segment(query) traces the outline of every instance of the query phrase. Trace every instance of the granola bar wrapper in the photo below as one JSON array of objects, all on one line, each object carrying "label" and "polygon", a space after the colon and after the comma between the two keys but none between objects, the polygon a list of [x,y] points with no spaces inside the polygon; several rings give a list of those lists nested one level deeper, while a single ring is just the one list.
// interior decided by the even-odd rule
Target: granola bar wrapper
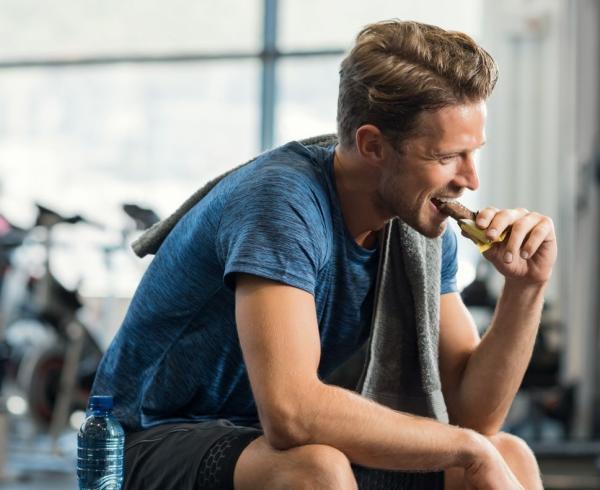
[{"label": "granola bar wrapper", "polygon": [[505,231],[498,237],[494,240],[490,240],[485,234],[485,230],[479,228],[472,219],[462,219],[457,221],[458,225],[465,234],[474,241],[480,252],[483,253],[491,248],[496,243],[502,242],[506,237],[507,233]]}]

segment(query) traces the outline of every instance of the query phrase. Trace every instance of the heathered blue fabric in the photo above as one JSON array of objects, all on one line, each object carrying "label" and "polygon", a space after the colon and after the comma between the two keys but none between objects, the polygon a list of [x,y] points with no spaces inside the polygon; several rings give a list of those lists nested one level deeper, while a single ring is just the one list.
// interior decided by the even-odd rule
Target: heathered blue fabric
[{"label": "heathered blue fabric", "polygon": [[457,253],[457,242],[456,235],[448,225],[442,239],[442,258],[441,281],[441,286],[440,293],[445,294],[458,291],[456,276],[458,268]]},{"label": "heathered blue fabric", "polygon": [[[182,218],[163,243],[140,283],[123,323],[100,364],[92,393],[114,395],[114,414],[129,432],[165,423],[224,418],[239,424],[257,423],[258,418],[237,335],[234,313],[235,273],[250,273],[309,291],[315,298],[322,352],[318,375],[324,377],[353,353],[368,337],[379,252],[358,246],[346,229],[338,202],[333,171],[333,147],[304,146],[294,142],[267,153],[223,179],[214,189]],[[456,291],[456,236],[449,230],[443,240],[442,293]]]}]

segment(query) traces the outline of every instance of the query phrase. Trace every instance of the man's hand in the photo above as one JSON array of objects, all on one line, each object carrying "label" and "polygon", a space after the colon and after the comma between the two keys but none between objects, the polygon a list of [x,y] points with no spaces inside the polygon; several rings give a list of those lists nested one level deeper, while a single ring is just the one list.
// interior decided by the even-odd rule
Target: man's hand
[{"label": "man's hand", "polygon": [[465,479],[466,489],[471,490],[523,490],[523,487],[517,479],[500,454],[489,458],[476,465],[471,466],[465,469]]},{"label": "man's hand", "polygon": [[464,479],[466,484],[465,488],[469,490],[523,490],[523,487],[509,467],[500,453],[488,439],[474,432],[472,432],[477,449],[472,462],[468,463],[465,468]]},{"label": "man's hand", "polygon": [[557,255],[557,246],[553,221],[548,217],[522,208],[498,210],[492,207],[482,209],[477,215],[476,222],[478,227],[486,230],[486,235],[491,239],[495,239],[503,232],[509,228],[507,237],[502,242],[494,244],[484,255],[508,281],[524,284],[545,284],[550,277]]}]

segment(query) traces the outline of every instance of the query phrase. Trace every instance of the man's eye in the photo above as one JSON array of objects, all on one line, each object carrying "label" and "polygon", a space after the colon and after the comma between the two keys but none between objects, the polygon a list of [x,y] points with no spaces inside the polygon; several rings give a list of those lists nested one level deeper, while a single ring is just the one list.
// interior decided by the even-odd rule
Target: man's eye
[{"label": "man's eye", "polygon": [[450,163],[455,160],[458,156],[459,155],[453,154],[452,155],[448,155],[440,156],[439,159],[441,161],[444,163]]}]

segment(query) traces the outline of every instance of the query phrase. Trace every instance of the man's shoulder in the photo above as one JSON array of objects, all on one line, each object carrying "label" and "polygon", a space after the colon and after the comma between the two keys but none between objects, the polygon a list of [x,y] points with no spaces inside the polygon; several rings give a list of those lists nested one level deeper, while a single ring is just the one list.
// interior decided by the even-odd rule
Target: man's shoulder
[{"label": "man's shoulder", "polygon": [[291,142],[259,155],[253,162],[229,176],[228,189],[234,195],[249,197],[255,197],[268,196],[274,199],[291,200],[298,199],[307,201],[312,199],[322,204],[327,204],[333,191],[329,167],[333,149],[329,148],[314,148],[310,146],[305,146],[298,142]]},{"label": "man's shoulder", "polygon": [[333,155],[333,147],[325,147],[314,145],[305,145],[297,141],[293,141],[264,153],[258,156],[254,163],[254,170],[258,172],[264,172],[275,171],[287,175],[292,175],[308,180],[321,181],[327,177],[328,165]]}]

